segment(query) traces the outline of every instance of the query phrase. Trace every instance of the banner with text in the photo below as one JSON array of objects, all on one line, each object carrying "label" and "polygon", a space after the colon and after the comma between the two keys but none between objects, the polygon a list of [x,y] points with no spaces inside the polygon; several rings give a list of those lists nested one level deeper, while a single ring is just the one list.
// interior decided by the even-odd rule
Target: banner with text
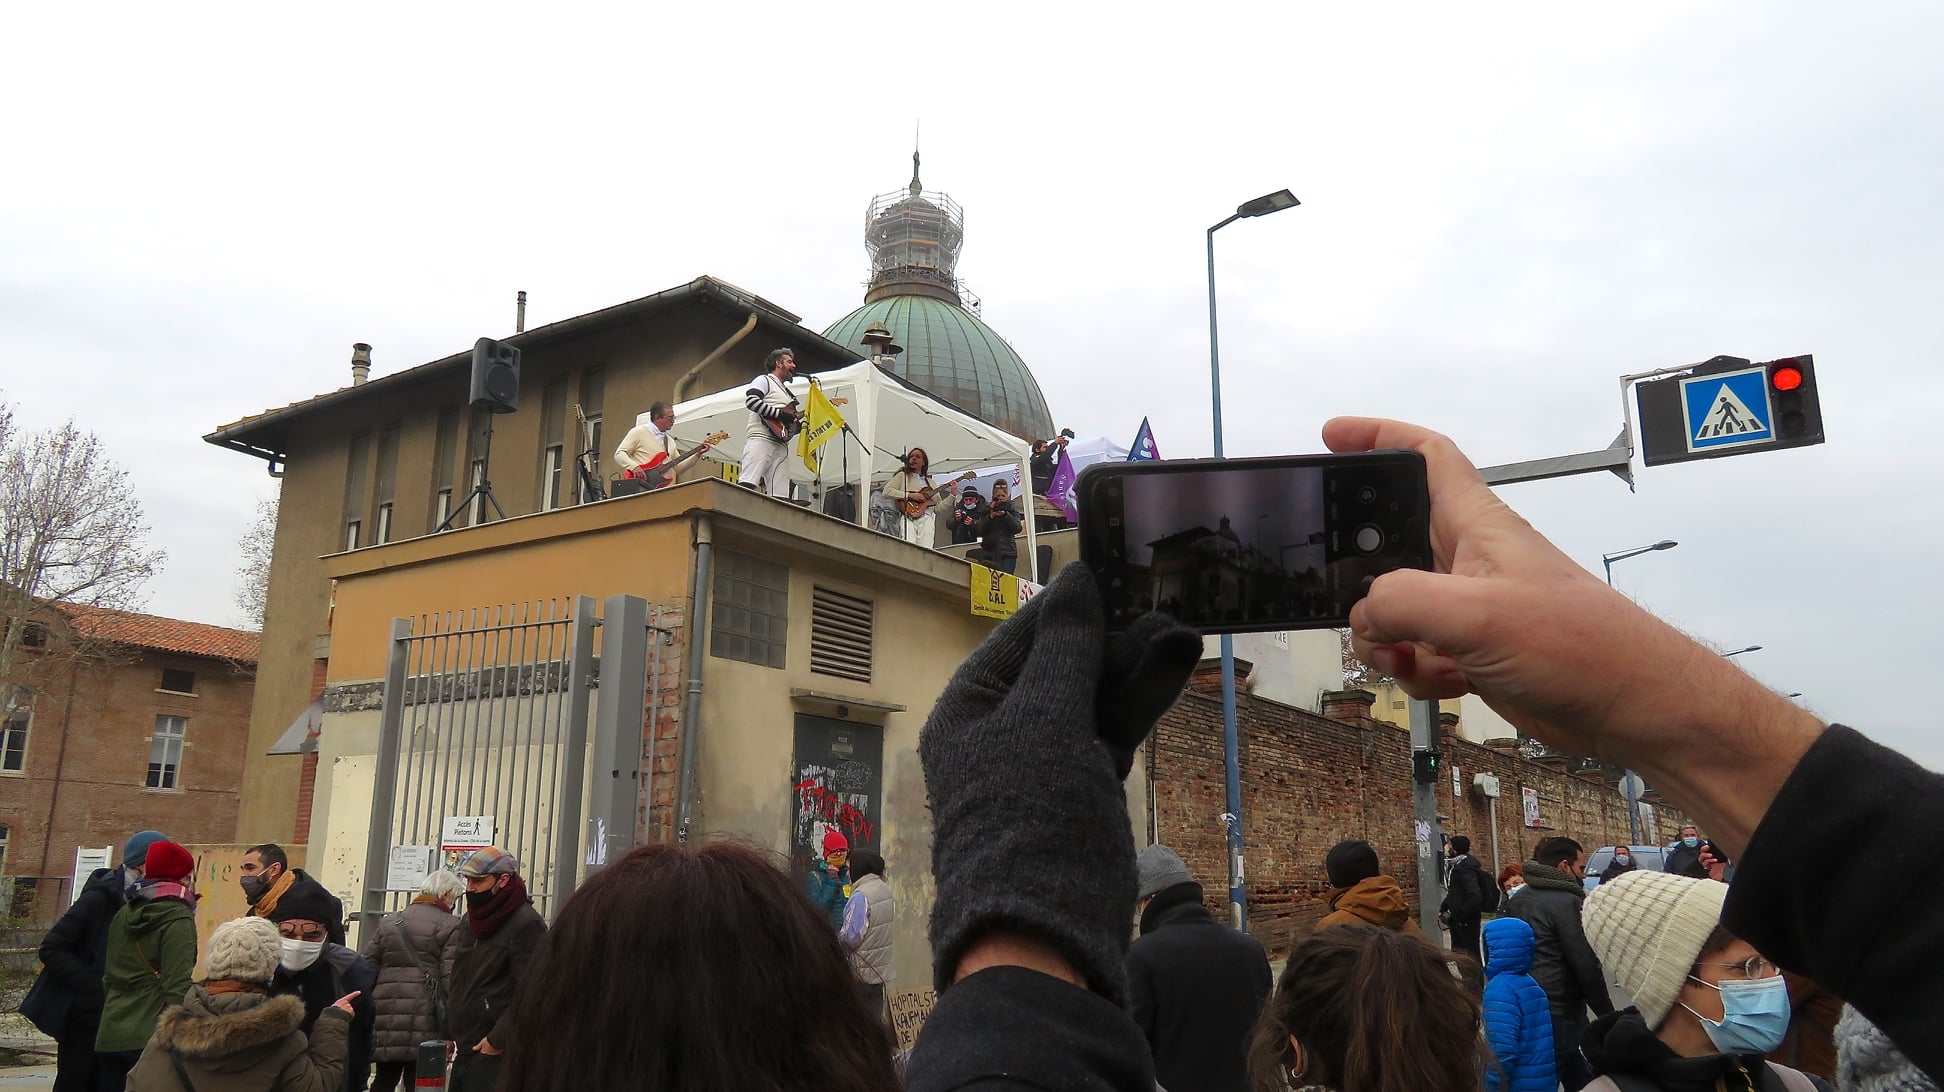
[{"label": "banner with text", "polygon": [[970,592],[970,607],[972,615],[1003,620],[1009,617],[1041,590],[1042,585],[972,562],[971,567]]}]

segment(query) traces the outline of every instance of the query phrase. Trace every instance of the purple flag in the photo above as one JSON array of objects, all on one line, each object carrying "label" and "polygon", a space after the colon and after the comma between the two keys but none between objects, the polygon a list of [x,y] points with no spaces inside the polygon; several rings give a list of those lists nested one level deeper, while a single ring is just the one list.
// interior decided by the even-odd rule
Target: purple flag
[{"label": "purple flag", "polygon": [[1128,452],[1127,461],[1156,461],[1160,459],[1148,418],[1144,417],[1136,436]]},{"label": "purple flag", "polygon": [[1068,521],[1077,523],[1077,512],[1073,495],[1077,475],[1070,457],[1063,449],[1046,494],[1047,499],[1060,508]]}]

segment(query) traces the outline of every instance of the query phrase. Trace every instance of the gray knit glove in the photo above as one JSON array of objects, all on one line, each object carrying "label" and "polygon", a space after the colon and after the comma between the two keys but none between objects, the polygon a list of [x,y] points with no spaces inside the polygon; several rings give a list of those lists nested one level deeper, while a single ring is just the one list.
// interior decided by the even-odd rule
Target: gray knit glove
[{"label": "gray knit glove", "polygon": [[994,631],[959,668],[941,695],[919,737],[919,753],[932,803],[934,830],[932,865],[938,893],[930,921],[936,987],[945,990],[963,952],[983,931],[1015,929],[1052,943],[1084,975],[1092,990],[1125,1005],[1126,987],[1123,967],[1138,886],[1123,782],[1135,750],[1180,692],[1203,650],[1200,636],[1164,615],[1152,613],[1109,641],[1097,587],[1084,567],[1076,564]]}]

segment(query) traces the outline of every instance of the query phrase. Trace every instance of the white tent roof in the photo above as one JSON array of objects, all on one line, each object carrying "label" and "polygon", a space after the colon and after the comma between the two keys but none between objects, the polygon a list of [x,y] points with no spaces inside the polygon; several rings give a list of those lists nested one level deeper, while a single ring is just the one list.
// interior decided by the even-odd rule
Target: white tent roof
[{"label": "white tent roof", "polygon": [[[849,399],[839,410],[851,428],[820,448],[821,480],[827,489],[844,484],[847,455],[850,481],[858,480],[866,466],[866,451],[871,484],[880,484],[899,468],[903,453],[913,446],[923,447],[930,457],[933,476],[940,483],[963,472],[1003,464],[1024,468],[1030,457],[1030,444],[945,402],[868,361],[793,379],[788,386],[801,404],[813,379],[831,399]],[[685,450],[713,432],[727,432],[730,438],[704,456],[739,464],[750,415],[743,400],[749,382],[677,404],[674,435]],[[786,464],[794,481],[818,481],[796,456],[794,442]],[[857,505],[860,525],[868,521],[868,504]],[[1030,557],[1034,538],[1029,519],[1027,551]]]}]

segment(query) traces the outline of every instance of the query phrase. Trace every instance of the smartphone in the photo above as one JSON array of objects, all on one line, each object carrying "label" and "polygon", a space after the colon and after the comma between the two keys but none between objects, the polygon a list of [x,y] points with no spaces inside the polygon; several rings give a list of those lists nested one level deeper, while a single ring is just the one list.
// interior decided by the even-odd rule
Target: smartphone
[{"label": "smartphone", "polygon": [[1424,460],[1411,450],[1366,453],[1242,459],[1104,463],[1086,467],[1075,484],[1082,561],[1094,575],[1106,604],[1109,629],[1121,629],[1152,609],[1162,611],[1205,634],[1346,627],[1350,610],[1378,575],[1401,568],[1427,568],[1431,565],[1429,500]]}]

